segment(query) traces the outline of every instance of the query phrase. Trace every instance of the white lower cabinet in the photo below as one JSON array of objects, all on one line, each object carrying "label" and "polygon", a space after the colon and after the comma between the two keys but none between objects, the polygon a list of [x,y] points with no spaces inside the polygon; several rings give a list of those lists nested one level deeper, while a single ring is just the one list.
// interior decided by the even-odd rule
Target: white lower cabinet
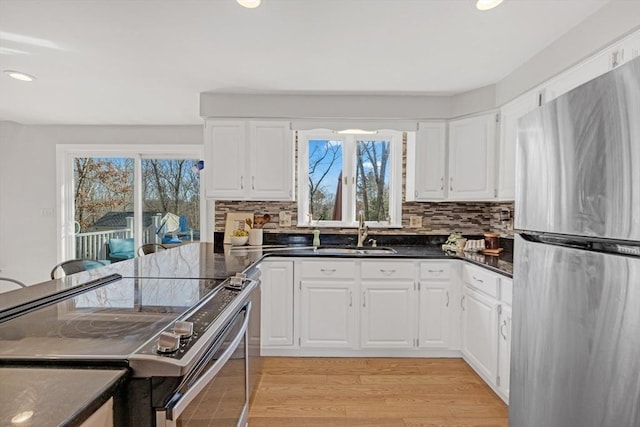
[{"label": "white lower cabinet", "polygon": [[261,347],[277,347],[294,345],[294,302],[293,261],[271,261],[267,260],[260,264],[262,286],[261,287]]},{"label": "white lower cabinet", "polygon": [[503,305],[499,315],[499,330],[498,361],[498,370],[497,385],[499,393],[505,402],[508,403],[509,399],[510,371],[511,339],[511,325],[512,316],[511,307]]},{"label": "white lower cabinet", "polygon": [[511,314],[512,280],[476,266],[465,264],[462,270],[463,289],[460,304],[462,309],[461,348],[463,357],[469,364],[507,404],[509,397],[511,341]]},{"label": "white lower cabinet", "polygon": [[354,282],[340,281],[302,280],[300,284],[300,347],[341,348],[354,348],[355,314],[354,300],[355,288]]},{"label": "white lower cabinet", "polygon": [[497,375],[497,334],[498,314],[497,310],[498,304],[491,298],[473,290],[468,285],[463,286],[462,309],[462,352],[464,357],[485,380],[495,382]]},{"label": "white lower cabinet", "polygon": [[401,280],[397,281],[385,281],[381,282],[365,281],[361,282],[361,347],[366,348],[413,348],[416,343],[416,313],[415,282],[410,280]]},{"label": "white lower cabinet", "polygon": [[315,258],[282,259],[265,259],[260,265],[262,285],[261,330],[261,349],[265,356],[329,356],[463,357],[470,365],[504,401],[508,403],[511,335],[511,306],[512,284],[510,279],[478,266],[455,260],[412,260]]},{"label": "white lower cabinet", "polygon": [[451,327],[450,322],[450,315],[451,301],[448,282],[421,282],[419,286],[419,347],[424,348],[449,348],[450,344],[449,339],[449,335]]}]

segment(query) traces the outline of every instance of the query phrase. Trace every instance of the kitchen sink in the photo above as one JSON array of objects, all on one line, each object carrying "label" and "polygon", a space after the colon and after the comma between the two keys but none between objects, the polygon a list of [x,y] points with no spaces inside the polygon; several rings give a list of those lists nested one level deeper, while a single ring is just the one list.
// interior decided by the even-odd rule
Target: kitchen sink
[{"label": "kitchen sink", "polygon": [[397,252],[394,249],[386,247],[368,247],[364,248],[346,247],[318,247],[315,251],[320,254],[346,254],[363,255],[386,254],[392,254]]}]

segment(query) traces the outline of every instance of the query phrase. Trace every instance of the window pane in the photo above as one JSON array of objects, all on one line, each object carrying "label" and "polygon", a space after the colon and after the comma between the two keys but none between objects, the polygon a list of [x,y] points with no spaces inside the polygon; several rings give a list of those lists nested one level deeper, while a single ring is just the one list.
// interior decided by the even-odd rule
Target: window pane
[{"label": "window pane", "polygon": [[356,212],[364,211],[365,221],[386,221],[389,214],[389,193],[390,171],[390,141],[372,140],[358,140],[356,147]]},{"label": "window pane", "polygon": [[320,140],[309,140],[308,153],[308,168],[309,174],[308,178],[310,210],[314,220],[333,220],[338,221],[342,220],[342,168],[343,146],[342,141]]},{"label": "window pane", "polygon": [[177,243],[200,240],[199,226],[200,222],[199,173],[191,168],[196,164],[198,160],[178,159],[142,159],[143,206],[143,244],[150,243]]},{"label": "window pane", "polygon": [[97,259],[106,259],[105,246],[109,238],[125,238],[133,236],[133,158],[106,158],[91,157],[87,158],[74,158],[74,208],[76,258]]}]

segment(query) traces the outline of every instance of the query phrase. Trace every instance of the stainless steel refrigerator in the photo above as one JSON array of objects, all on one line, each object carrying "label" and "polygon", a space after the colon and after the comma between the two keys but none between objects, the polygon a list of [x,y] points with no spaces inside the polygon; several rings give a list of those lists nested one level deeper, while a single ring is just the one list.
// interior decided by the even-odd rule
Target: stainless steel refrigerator
[{"label": "stainless steel refrigerator", "polygon": [[528,114],[520,120],[517,143],[515,221],[513,316],[513,330],[509,418],[511,427],[640,427],[640,57],[571,91]]}]

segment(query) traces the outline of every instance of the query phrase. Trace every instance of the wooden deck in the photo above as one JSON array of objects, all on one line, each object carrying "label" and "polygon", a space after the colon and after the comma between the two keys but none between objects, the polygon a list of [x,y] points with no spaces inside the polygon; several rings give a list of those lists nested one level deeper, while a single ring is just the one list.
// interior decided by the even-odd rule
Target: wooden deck
[{"label": "wooden deck", "polygon": [[388,358],[265,358],[263,377],[250,412],[249,426],[299,426],[304,427],[327,426],[393,426],[466,427],[507,427],[508,408],[462,359]]}]

